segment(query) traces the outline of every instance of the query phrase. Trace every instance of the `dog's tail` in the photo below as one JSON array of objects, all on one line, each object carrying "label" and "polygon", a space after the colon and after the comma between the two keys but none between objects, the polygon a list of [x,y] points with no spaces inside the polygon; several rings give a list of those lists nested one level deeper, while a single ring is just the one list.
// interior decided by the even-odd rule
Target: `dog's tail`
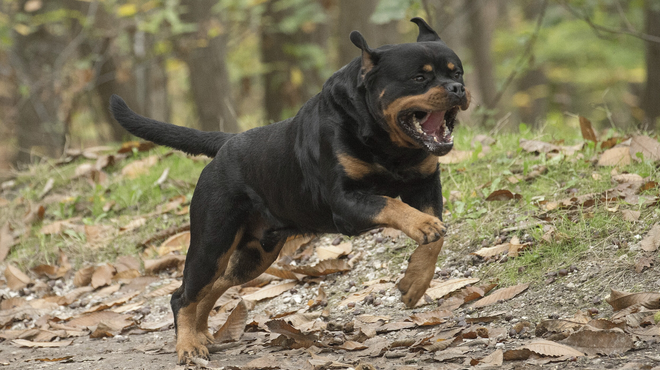
[{"label": "dog's tail", "polygon": [[151,141],[157,144],[166,146],[183,151],[192,155],[198,155],[203,154],[210,157],[215,157],[217,153],[227,140],[236,134],[220,132],[206,132],[158,121],[139,115],[131,110],[122,98],[113,94],[110,100],[110,109],[115,119],[128,131],[132,134],[146,140]]}]

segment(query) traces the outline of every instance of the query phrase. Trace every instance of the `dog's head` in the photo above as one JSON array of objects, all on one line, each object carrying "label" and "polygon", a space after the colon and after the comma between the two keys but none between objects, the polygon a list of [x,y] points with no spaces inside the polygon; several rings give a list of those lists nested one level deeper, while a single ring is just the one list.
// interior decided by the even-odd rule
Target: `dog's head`
[{"label": "dog's head", "polygon": [[351,41],[362,50],[361,69],[358,79],[358,85],[366,91],[367,105],[377,121],[381,122],[395,145],[411,148],[421,148],[437,156],[446,155],[453,148],[453,138],[452,133],[458,111],[467,109],[470,102],[470,95],[464,85],[462,63],[456,54],[442,41],[434,30],[421,17],[410,20],[419,26],[418,42],[396,45],[388,45],[375,49],[371,49],[361,34],[354,30],[350,36]]}]

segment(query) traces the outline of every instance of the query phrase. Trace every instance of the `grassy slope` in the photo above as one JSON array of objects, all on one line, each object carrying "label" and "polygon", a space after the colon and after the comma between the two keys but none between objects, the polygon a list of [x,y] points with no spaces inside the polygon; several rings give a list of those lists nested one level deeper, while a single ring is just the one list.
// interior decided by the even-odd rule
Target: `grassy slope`
[{"label": "grassy slope", "polygon": [[[30,204],[44,203],[37,198],[50,178],[54,179],[54,187],[47,196],[62,195],[61,199],[46,206],[45,220],[32,225],[13,249],[8,259],[23,269],[42,263],[54,263],[60,248],[67,254],[76,268],[87,262],[113,261],[117,256],[141,253],[135,244],[161,230],[188,222],[188,216],[169,213],[148,218],[144,226],[127,233],[113,233],[93,247],[88,244],[85,233],[70,231],[54,235],[42,235],[39,231],[44,224],[79,216],[85,225],[108,225],[114,230],[136,218],[154,211],[157,206],[176,196],[184,195],[189,201],[197,179],[207,160],[195,161],[181,154],[159,148],[147,153],[135,153],[104,170],[108,173],[108,182],[103,185],[94,183],[85,178],[74,178],[75,169],[82,163],[94,162],[81,157],[63,166],[44,164],[33,166],[29,171],[18,174],[15,186],[0,195],[11,202],[0,212],[0,224],[8,221],[16,229],[22,229],[22,219]],[[539,199],[554,200],[611,189],[611,167],[595,167],[593,159],[599,153],[594,147],[587,147],[575,157],[558,156],[553,159],[524,152],[517,146],[520,138],[552,141],[549,136],[522,129],[523,133],[498,135],[490,151],[480,158],[476,156],[459,164],[442,165],[443,194],[449,201],[446,208],[451,214],[445,216],[453,231],[447,245],[466,256],[483,245],[494,246],[501,230],[535,218],[543,213],[536,204]],[[545,273],[583,261],[624,261],[621,256],[635,254],[628,248],[611,248],[613,241],[635,243],[657,220],[659,210],[620,202],[618,212],[608,211],[617,204],[599,205],[585,210],[549,212],[560,237],[551,242],[542,241],[542,228],[534,228],[500,235],[507,240],[514,235],[531,242],[533,246],[520,257],[482,269],[480,277],[496,279],[505,286],[521,282],[543,282]],[[132,179],[121,175],[121,169],[134,160],[142,159],[153,153],[161,159],[144,174]],[[619,173],[628,172],[658,179],[658,169],[650,162],[618,168]],[[483,197],[498,189],[508,189],[523,196],[520,201],[486,202]],[[548,166],[548,171],[530,182],[510,184],[507,179],[513,174],[527,175],[536,165]],[[471,150],[470,142],[476,133],[462,127],[456,134],[458,149]],[[642,213],[639,222],[623,221],[620,211],[624,209],[638,210]],[[568,145],[582,141],[577,132],[554,134]],[[153,185],[167,167],[171,172],[162,186]],[[392,258],[403,260],[414,246],[410,243],[410,247],[399,250],[400,255]],[[109,202],[116,202],[112,210],[104,213],[103,208]]]}]

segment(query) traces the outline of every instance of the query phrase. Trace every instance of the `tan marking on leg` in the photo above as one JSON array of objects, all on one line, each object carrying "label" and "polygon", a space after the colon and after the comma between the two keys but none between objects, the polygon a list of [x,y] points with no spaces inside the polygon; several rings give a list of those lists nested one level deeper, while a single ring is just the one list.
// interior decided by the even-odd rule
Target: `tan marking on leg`
[{"label": "tan marking on leg", "polygon": [[378,225],[390,227],[400,230],[420,244],[426,244],[434,242],[440,239],[444,234],[446,229],[442,222],[436,217],[422,212],[406,204],[399,200],[387,197],[383,197],[387,202],[385,207],[374,217],[373,221]]},{"label": "tan marking on leg", "polygon": [[433,66],[431,64],[427,64],[423,66],[423,70],[427,72],[429,72],[433,71]]},{"label": "tan marking on leg", "polygon": [[241,227],[235,236],[234,240],[228,251],[218,258],[216,273],[206,286],[202,288],[196,297],[197,301],[191,302],[186,306],[181,307],[177,315],[177,340],[176,349],[180,364],[184,362],[191,357],[198,356],[208,358],[209,352],[205,345],[211,342],[212,337],[208,331],[208,315],[215,302],[210,294],[212,293],[214,284],[217,280],[225,271],[228,262],[243,234],[245,228]]},{"label": "tan marking on leg", "polygon": [[359,159],[344,153],[338,153],[337,158],[344,171],[348,177],[357,180],[361,179],[369,174],[374,173],[383,172],[385,169],[381,165],[368,163]]},{"label": "tan marking on leg", "polygon": [[424,245],[418,246],[411,256],[409,260],[408,266],[404,277],[397,285],[402,294],[401,300],[410,308],[414,307],[424,294],[428,288],[433,277],[438,256],[444,243],[444,237],[437,241]]},{"label": "tan marking on leg", "polygon": [[208,358],[209,353],[207,348],[199,340],[196,334],[195,325],[197,307],[197,303],[192,302],[178,311],[177,318],[177,339],[176,350],[180,364],[184,364],[188,358],[199,357]]},{"label": "tan marking on leg", "polygon": [[416,166],[418,172],[423,175],[429,175],[433,174],[437,171],[438,167],[438,157],[433,155],[428,155],[421,163]]},{"label": "tan marking on leg", "polygon": [[453,63],[449,62],[447,65],[448,69],[453,71],[455,69],[455,65]]}]

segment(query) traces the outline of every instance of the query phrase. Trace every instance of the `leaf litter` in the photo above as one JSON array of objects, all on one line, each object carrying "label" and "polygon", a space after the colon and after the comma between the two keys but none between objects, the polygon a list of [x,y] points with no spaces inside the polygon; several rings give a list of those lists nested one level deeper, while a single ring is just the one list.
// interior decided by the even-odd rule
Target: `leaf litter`
[{"label": "leaf litter", "polygon": [[[522,284],[491,291],[497,284],[492,281],[477,287],[478,278],[436,274],[426,295],[419,303],[423,311],[407,315],[365,315],[397,304],[396,276],[353,284],[339,295],[328,283],[372,263],[373,255],[364,249],[364,236],[348,242],[332,243],[306,240],[270,269],[269,276],[259,277],[264,282],[234,290],[232,298],[217,308],[224,325],[217,324],[216,338],[221,342],[239,341],[235,351],[249,351],[267,346],[287,350],[312,349],[310,363],[316,366],[347,363],[354,366],[365,359],[396,358],[426,353],[429,361],[464,361],[478,365],[500,366],[511,361],[563,361],[587,354],[598,355],[621,354],[635,347],[634,342],[640,338],[655,338],[660,334],[652,317],[658,309],[656,293],[612,293],[608,300],[617,311],[612,319],[585,320],[579,319],[538,323],[553,340],[530,338],[534,325],[522,318],[514,317],[514,336],[507,335],[509,315],[490,311],[489,307],[518,301],[530,284]],[[182,229],[180,234],[158,245],[149,242],[148,251],[159,258],[118,258],[116,262],[83,267],[74,272],[64,263],[39,265],[25,273],[11,264],[5,270],[7,287],[15,292],[36,287],[48,291],[48,282],[68,281],[68,288],[58,290],[58,295],[34,299],[30,306],[26,301],[3,299],[4,309],[0,317],[6,332],[19,330],[28,341],[66,346],[85,338],[111,338],[172,329],[171,314],[145,320],[141,310],[150,306],[154,300],[162,300],[180,285],[180,274],[189,233]],[[635,174],[612,175],[617,186],[609,191],[558,201],[556,207],[545,211],[570,211],[577,207],[595,207],[601,202],[633,200],[643,192],[656,191],[658,183]],[[532,244],[512,238],[509,242],[493,244],[474,253],[486,266],[499,256],[511,258],[524,254]],[[103,240],[103,229],[84,227],[76,218],[55,225],[49,234],[61,234],[67,229],[85,233],[90,241]],[[298,310],[298,314],[260,311],[263,316],[256,327],[248,322],[256,300],[267,306],[270,300]],[[547,155],[557,153],[572,156],[583,149],[581,145],[568,146],[521,141],[521,145]],[[373,245],[400,243],[408,239],[398,231],[386,229],[366,235]],[[316,354],[316,348],[343,348],[352,354],[341,361]],[[156,210],[155,214],[182,211],[186,198],[172,198]],[[631,158],[652,159],[653,147],[647,152],[630,149],[643,139],[624,144]],[[41,315],[52,310],[48,304],[55,304],[66,309],[47,319],[40,320],[42,329],[28,333]],[[633,223],[645,217],[638,209],[622,209],[619,216]],[[548,170],[540,167],[510,183],[531,182]],[[643,250],[657,248],[652,229],[640,241]],[[96,170],[102,170],[122,157],[111,158],[97,155]],[[145,218],[126,224],[125,233],[146,225]],[[518,199],[512,191],[502,189],[501,200]],[[342,322],[332,321],[337,309],[346,311]],[[391,261],[378,261],[378,267],[390,270]],[[596,135],[583,131],[586,141],[598,140]],[[482,343],[484,350],[471,353],[474,343]],[[647,259],[641,271],[649,271],[654,264]],[[303,318],[307,312],[314,313],[316,318]],[[121,290],[133,285],[131,293]],[[478,326],[477,323],[489,323],[489,327]],[[136,284],[142,278],[154,279]],[[268,331],[275,334],[267,338]]]}]

